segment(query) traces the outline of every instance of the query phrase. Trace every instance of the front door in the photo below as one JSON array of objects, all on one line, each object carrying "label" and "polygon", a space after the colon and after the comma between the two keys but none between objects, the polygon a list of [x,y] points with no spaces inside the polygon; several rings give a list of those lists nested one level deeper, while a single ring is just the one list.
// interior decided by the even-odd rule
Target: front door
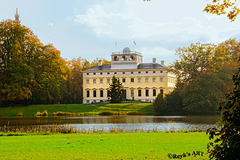
[{"label": "front door", "polygon": [[126,91],[124,88],[123,93],[123,95],[122,100],[125,101],[126,101],[126,94],[127,96]]}]

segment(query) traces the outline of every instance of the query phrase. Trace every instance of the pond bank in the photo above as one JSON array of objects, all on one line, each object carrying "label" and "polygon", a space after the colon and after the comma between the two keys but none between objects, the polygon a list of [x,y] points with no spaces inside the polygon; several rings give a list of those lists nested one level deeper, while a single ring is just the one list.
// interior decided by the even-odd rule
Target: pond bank
[{"label": "pond bank", "polygon": [[153,115],[153,107],[152,103],[128,103],[110,104],[106,104],[100,103],[102,104],[64,104],[42,105],[38,105],[20,106],[8,107],[4,108],[0,108],[0,117],[24,116],[31,117],[35,116],[38,112],[43,113],[46,109],[48,116],[75,116],[96,115]]}]

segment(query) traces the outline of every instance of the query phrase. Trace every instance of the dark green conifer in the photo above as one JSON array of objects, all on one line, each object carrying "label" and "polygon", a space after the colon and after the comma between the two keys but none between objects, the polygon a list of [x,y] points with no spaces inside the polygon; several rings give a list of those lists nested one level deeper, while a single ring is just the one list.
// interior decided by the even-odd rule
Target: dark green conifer
[{"label": "dark green conifer", "polygon": [[110,89],[109,93],[111,98],[110,101],[110,103],[120,103],[122,100],[123,92],[123,88],[122,84],[119,79],[119,78],[117,79],[114,75],[112,78],[112,83],[110,85]]}]

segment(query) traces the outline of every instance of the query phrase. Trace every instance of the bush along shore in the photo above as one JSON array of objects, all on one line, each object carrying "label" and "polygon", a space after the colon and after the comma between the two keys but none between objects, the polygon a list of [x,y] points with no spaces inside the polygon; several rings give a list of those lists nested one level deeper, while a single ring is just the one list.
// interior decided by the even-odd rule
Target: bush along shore
[{"label": "bush along shore", "polygon": [[22,106],[18,106],[2,108],[0,110],[0,117],[24,116],[74,116],[95,115],[153,115],[153,107],[152,103],[119,103],[117,104],[64,104],[42,105],[36,105]]}]

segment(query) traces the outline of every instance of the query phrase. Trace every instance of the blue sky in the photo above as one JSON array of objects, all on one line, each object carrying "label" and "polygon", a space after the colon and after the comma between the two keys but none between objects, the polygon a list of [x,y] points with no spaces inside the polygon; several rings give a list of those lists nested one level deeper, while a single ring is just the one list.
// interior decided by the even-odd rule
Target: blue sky
[{"label": "blue sky", "polygon": [[[85,58],[91,61],[96,57],[100,57],[109,60],[111,52],[120,51],[127,46],[131,49],[142,53],[144,62],[152,62],[152,58],[157,58],[157,63],[164,59],[166,64],[170,64],[176,59],[175,50],[180,47],[185,47],[197,42],[206,43],[217,43],[222,42],[230,38],[240,38],[240,17],[235,22],[231,22],[224,16],[219,16],[207,14],[202,11],[209,0],[153,0],[149,1],[137,0],[72,0],[65,1],[59,0],[43,0],[39,1],[25,0],[0,0],[0,20],[13,19],[17,7],[19,9],[21,24],[30,28],[44,44],[52,43],[57,49],[61,51],[61,57],[69,59],[80,57]],[[115,49],[115,40],[118,46]],[[135,47],[133,40],[137,44]]]}]

